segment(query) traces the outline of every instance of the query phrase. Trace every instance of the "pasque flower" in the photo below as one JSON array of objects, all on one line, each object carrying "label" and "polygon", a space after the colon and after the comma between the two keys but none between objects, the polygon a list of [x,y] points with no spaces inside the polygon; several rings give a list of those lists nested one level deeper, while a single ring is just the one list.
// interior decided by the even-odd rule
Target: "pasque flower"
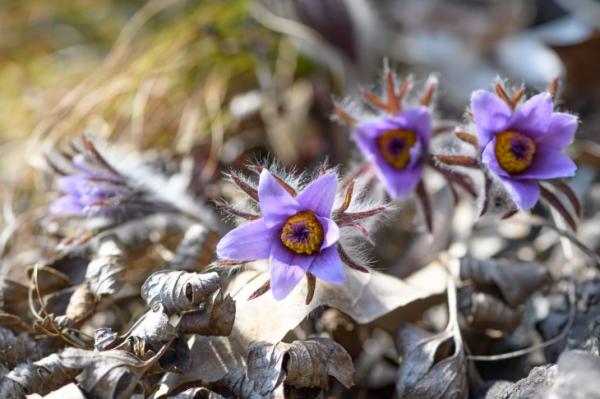
[{"label": "pasque flower", "polygon": [[481,153],[481,162],[493,173],[497,176],[511,196],[518,208],[526,210],[532,208],[540,197],[539,181],[573,176],[576,170],[576,165],[563,151],[573,140],[577,125],[577,117],[566,113],[554,112],[553,100],[550,92],[543,92],[518,105],[522,92],[520,90],[512,100],[508,98],[502,88],[498,86],[497,90],[502,97],[487,91],[480,90],[473,93],[471,100],[471,112],[477,128]]},{"label": "pasque flower", "polygon": [[242,212],[226,205],[220,204],[235,215],[250,220],[226,234],[217,245],[217,255],[221,260],[239,262],[263,259],[269,259],[270,287],[276,300],[284,299],[303,277],[317,278],[333,284],[342,284],[345,279],[344,263],[363,271],[368,271],[348,256],[340,244],[340,229],[345,226],[364,228],[360,225],[359,220],[373,216],[385,209],[381,207],[359,212],[347,212],[352,197],[353,183],[348,186],[344,200],[338,209],[334,210],[334,204],[338,190],[338,178],[334,172],[326,172],[310,182],[298,192],[281,178],[274,175],[266,169],[261,170],[257,190],[233,175],[234,182],[253,199],[257,202],[260,209],[260,216]]},{"label": "pasque flower", "polygon": [[82,143],[73,145],[76,153],[68,157],[68,162],[66,168],[51,163],[55,170],[63,176],[58,178],[58,186],[64,195],[55,200],[50,206],[50,212],[56,215],[67,216],[101,217],[117,221],[122,221],[153,213],[167,211],[176,211],[171,205],[151,197],[147,192],[130,184],[129,179],[116,170],[100,153],[92,141],[85,136],[82,136]]}]

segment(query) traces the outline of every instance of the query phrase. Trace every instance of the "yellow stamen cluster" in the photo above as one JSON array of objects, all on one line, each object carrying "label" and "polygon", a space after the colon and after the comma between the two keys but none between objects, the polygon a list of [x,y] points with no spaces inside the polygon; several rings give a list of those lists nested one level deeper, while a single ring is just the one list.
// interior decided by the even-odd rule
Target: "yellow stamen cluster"
[{"label": "yellow stamen cluster", "polygon": [[378,147],[385,161],[394,168],[400,170],[404,169],[410,160],[410,148],[416,144],[417,137],[415,132],[407,130],[390,130],[385,132],[377,138]]},{"label": "yellow stamen cluster", "polygon": [[533,140],[521,133],[509,131],[505,131],[496,135],[495,155],[500,167],[510,174],[516,174],[521,173],[527,169],[531,164],[535,155],[536,150],[536,146]]},{"label": "yellow stamen cluster", "polygon": [[324,240],[324,231],[320,222],[312,211],[302,211],[288,218],[282,229],[280,236],[283,245],[297,254],[303,254],[310,255],[320,250]]}]

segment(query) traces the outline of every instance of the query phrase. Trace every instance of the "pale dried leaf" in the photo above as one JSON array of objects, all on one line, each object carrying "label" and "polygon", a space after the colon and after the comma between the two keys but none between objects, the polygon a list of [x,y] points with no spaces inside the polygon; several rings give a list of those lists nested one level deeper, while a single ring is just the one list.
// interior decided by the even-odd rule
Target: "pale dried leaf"
[{"label": "pale dried leaf", "polygon": [[172,399],[225,399],[224,397],[214,392],[213,392],[206,388],[201,387],[199,388],[191,388],[184,391],[175,395],[170,397]]},{"label": "pale dried leaf", "polygon": [[107,239],[100,244],[95,256],[89,263],[87,267],[85,277],[89,282],[91,289],[97,300],[106,295],[111,295],[118,291],[123,284],[122,278],[125,273],[124,258],[122,250],[115,239]]},{"label": "pale dried leaf", "polygon": [[[243,366],[249,345],[252,341],[279,342],[292,329],[296,327],[313,309],[325,305],[334,307],[349,315],[358,323],[365,324],[385,319],[388,328],[394,328],[401,322],[418,318],[427,307],[431,306],[433,297],[439,298],[446,288],[446,272],[439,264],[432,264],[427,268],[415,274],[405,281],[375,271],[363,273],[347,269],[346,283],[341,286],[330,285],[318,280],[314,300],[309,304],[305,305],[306,291],[306,283],[302,282],[284,301],[277,302],[269,292],[249,302],[248,297],[261,286],[268,277],[265,273],[249,271],[238,275],[230,291],[236,302],[236,317],[232,331],[228,338],[212,337],[197,337],[191,341],[192,361],[191,372],[185,376],[184,380],[204,379],[210,381],[216,381],[233,369]],[[391,316],[394,323],[389,323]]]},{"label": "pale dried leaf", "polygon": [[121,346],[128,345],[138,339],[144,343],[144,347],[152,350],[156,352],[168,341],[172,341],[177,335],[177,329],[170,323],[169,318],[163,311],[161,305],[154,310],[150,309],[138,319],[129,331],[125,335],[125,340]]},{"label": "pale dried leaf", "polygon": [[84,283],[79,285],[78,285],[70,298],[68,305],[65,311],[65,317],[73,322],[76,326],[93,314],[96,303],[96,299],[92,292],[89,283]]},{"label": "pale dried leaf", "polygon": [[176,250],[174,259],[169,262],[166,268],[176,270],[196,271],[197,272],[202,271],[212,260],[217,241],[219,236],[213,231],[200,224],[196,224],[188,228],[183,238],[179,244]]},{"label": "pale dried leaf", "polygon": [[129,398],[137,388],[140,378],[151,365],[162,355],[163,350],[144,362],[128,352],[120,350],[112,350],[97,352],[73,348],[67,348],[59,355],[62,365],[69,368],[77,369],[79,373],[76,378],[82,389],[89,395],[95,398]]},{"label": "pale dried leaf", "polygon": [[43,399],[86,399],[84,393],[78,388],[76,384],[72,383],[60,388],[50,393],[43,397]]},{"label": "pale dried leaf", "polygon": [[118,333],[114,332],[111,328],[101,328],[94,331],[94,348],[100,351],[110,349],[115,346],[118,341]]},{"label": "pale dried leaf", "polygon": [[143,298],[149,306],[153,307],[158,304],[162,304],[167,314],[179,313],[196,308],[201,303],[207,300],[220,286],[219,274],[213,272],[203,274],[178,271],[167,271],[163,270],[154,273],[147,278],[142,287],[141,292]]},{"label": "pale dried leaf", "polygon": [[537,262],[526,262],[512,261],[503,259],[493,260],[479,260],[468,257],[463,257],[460,262],[460,273],[461,279],[471,279],[476,285],[483,286],[493,285],[497,286],[506,302],[512,306],[516,306],[522,304],[530,297],[532,293],[551,281],[551,276],[546,266]]},{"label": "pale dried leaf", "polygon": [[224,297],[221,291],[217,291],[210,303],[202,309],[197,311],[187,312],[182,315],[179,326],[181,332],[187,334],[197,334],[207,336],[227,336],[231,333],[234,323],[236,312],[236,304],[232,297],[228,294]]},{"label": "pale dried leaf", "polygon": [[52,354],[33,363],[22,363],[5,376],[0,383],[0,397],[18,397],[26,394],[33,393],[46,394],[72,381],[77,373],[77,371],[62,364],[60,356],[56,354]]}]

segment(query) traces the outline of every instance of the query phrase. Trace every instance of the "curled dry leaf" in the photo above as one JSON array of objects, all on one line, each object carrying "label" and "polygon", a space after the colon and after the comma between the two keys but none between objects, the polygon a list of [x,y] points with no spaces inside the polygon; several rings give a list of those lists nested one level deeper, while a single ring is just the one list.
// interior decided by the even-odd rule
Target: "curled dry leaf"
[{"label": "curled dry leaf", "polygon": [[150,309],[138,319],[129,331],[125,335],[125,341],[118,347],[123,350],[123,346],[130,345],[137,340],[142,342],[145,350],[153,350],[156,354],[166,342],[174,340],[177,335],[177,329],[170,323],[169,318],[164,312],[160,305],[155,309]]},{"label": "curled dry leaf", "polygon": [[59,355],[52,354],[33,363],[22,363],[5,376],[0,383],[0,397],[4,398],[15,397],[20,397],[33,392],[42,394],[46,394],[57,389],[73,380],[77,372],[63,364]]},{"label": "curled dry leaf", "polygon": [[232,297],[228,294],[224,296],[221,291],[217,291],[210,303],[206,305],[203,309],[197,311],[187,312],[182,315],[179,325],[180,331],[185,334],[197,334],[207,336],[228,336],[232,330],[236,313],[236,304]]},{"label": "curled dry leaf", "polygon": [[171,397],[171,399],[225,399],[224,397],[206,388],[202,387],[198,387],[196,388],[191,388],[186,390]]},{"label": "curled dry leaf", "polygon": [[0,281],[0,311],[16,315],[22,315],[26,313],[27,309],[27,302],[22,299],[27,298],[28,292],[28,287],[18,282],[8,279],[2,278]]},{"label": "curled dry leaf", "polygon": [[13,332],[5,328],[0,328],[0,364],[9,369],[16,367],[19,364],[26,361],[35,361],[44,357],[58,348],[58,342],[52,338],[43,337],[35,340],[28,334],[22,333],[16,336]]},{"label": "curled dry leaf", "polygon": [[489,294],[478,292],[474,292],[468,287],[464,287],[467,289],[461,289],[459,293],[459,307],[462,313],[472,327],[483,330],[490,329],[506,332],[511,332],[520,324],[522,315],[520,311],[514,310],[506,305],[499,299]]},{"label": "curled dry leaf", "polygon": [[76,326],[78,325],[92,315],[94,311],[96,303],[96,299],[91,289],[90,284],[86,282],[77,286],[71,297],[65,312],[65,317],[69,320]]},{"label": "curled dry leaf", "polygon": [[468,257],[463,257],[460,262],[460,277],[464,280],[472,280],[475,285],[484,286],[488,286],[493,285],[497,286],[506,302],[512,306],[516,306],[525,302],[530,296],[534,292],[546,284],[551,281],[551,277],[545,265],[535,262],[525,262],[511,261],[503,259],[497,260],[479,260]]},{"label": "curled dry leaf", "polygon": [[123,253],[115,238],[104,240],[100,243],[95,256],[89,263],[87,267],[85,277],[89,282],[91,290],[97,299],[107,295],[112,295],[120,289],[123,283],[122,279],[125,272]]},{"label": "curled dry leaf", "polygon": [[179,313],[194,309],[201,303],[207,300],[220,286],[219,274],[213,272],[204,274],[179,271],[158,271],[149,276],[144,283],[141,290],[142,297],[150,307],[154,307],[158,304],[162,304],[167,314]]},{"label": "curled dry leaf", "polygon": [[71,383],[64,386],[50,393],[43,397],[43,399],[66,399],[64,398],[73,399],[86,399],[84,394],[75,383]]},{"label": "curled dry leaf", "polygon": [[185,234],[178,246],[176,250],[174,259],[169,262],[166,268],[176,270],[196,271],[197,272],[202,271],[212,260],[217,241],[219,237],[217,233],[200,224],[195,224],[186,230]]},{"label": "curled dry leaf", "polygon": [[250,345],[247,363],[247,375],[254,382],[261,392],[272,392],[282,381],[286,384],[298,387],[312,387],[327,388],[329,376],[333,376],[349,389],[353,384],[353,377],[354,369],[352,360],[343,347],[334,341],[326,338],[313,338],[305,341],[295,341],[290,344],[280,342],[274,345],[266,342],[257,342]]},{"label": "curled dry leaf", "polygon": [[443,332],[436,334],[429,333],[409,324],[400,330],[398,335],[402,356],[402,362],[398,371],[396,389],[399,397],[410,399],[427,399],[431,398],[448,399],[468,398],[467,371],[467,365],[457,317],[457,299],[456,290],[452,282],[448,288],[449,321],[447,327]]},{"label": "curled dry leaf", "polygon": [[231,334],[227,337],[193,337],[190,343],[192,354],[192,362],[191,371],[184,377],[181,382],[200,379],[216,382],[231,370],[244,365],[249,345],[252,341],[279,342],[313,310],[324,305],[336,308],[347,314],[360,324],[372,323],[384,327],[394,329],[402,322],[418,318],[424,309],[438,302],[446,287],[446,272],[437,262],[416,273],[405,281],[376,271],[364,273],[348,269],[345,285],[335,286],[319,281],[316,287],[313,301],[309,304],[305,304],[307,290],[306,283],[300,283],[284,301],[277,302],[269,292],[253,300],[248,300],[249,296],[261,286],[267,278],[267,274],[249,270],[238,275],[229,289],[236,302],[236,317]]},{"label": "curled dry leaf", "polygon": [[59,354],[61,365],[68,368],[76,369],[78,373],[76,379],[82,389],[90,396],[94,398],[130,398],[137,388],[139,380],[149,367],[151,367],[164,352],[165,347],[153,357],[145,361],[139,359],[131,353],[120,350],[109,350],[101,352],[97,352],[73,348],[68,348]]},{"label": "curled dry leaf", "polygon": [[114,332],[111,328],[101,328],[94,331],[94,348],[99,351],[108,350],[106,349],[111,349],[115,346],[119,340],[118,333]]}]

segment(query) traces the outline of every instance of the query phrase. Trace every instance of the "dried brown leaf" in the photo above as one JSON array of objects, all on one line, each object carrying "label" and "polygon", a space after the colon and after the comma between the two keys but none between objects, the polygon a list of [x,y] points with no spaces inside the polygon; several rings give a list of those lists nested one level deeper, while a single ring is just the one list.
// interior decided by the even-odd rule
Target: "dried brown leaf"
[{"label": "dried brown leaf", "polygon": [[486,286],[495,285],[500,291],[503,297],[509,305],[516,306],[522,304],[530,297],[532,293],[551,281],[551,276],[546,266],[537,262],[526,262],[512,261],[503,259],[485,260],[479,260],[468,257],[463,257],[460,261],[460,277],[464,280],[472,280],[476,286]]},{"label": "dried brown leaf", "polygon": [[148,368],[152,366],[163,353],[164,349],[160,351],[153,357],[144,362],[129,352],[118,350],[112,350],[97,352],[73,348],[68,348],[58,355],[63,366],[68,368],[77,369],[79,373],[76,379],[82,389],[90,396],[96,398],[129,398],[137,389],[139,380]]},{"label": "dried brown leaf", "polygon": [[145,348],[150,349],[156,352],[167,342],[173,340],[177,335],[177,329],[170,323],[169,318],[164,312],[161,305],[156,307],[158,308],[149,310],[139,318],[131,328],[125,335],[125,341],[118,347],[123,350],[123,345],[129,345],[137,339],[143,342]]},{"label": "dried brown leaf", "polygon": [[73,322],[73,325],[77,326],[93,314],[95,309],[96,299],[90,287],[90,283],[85,283],[78,285],[70,298],[68,305],[65,311],[65,317]]},{"label": "dried brown leaf", "polygon": [[166,268],[170,269],[191,271],[198,272],[203,271],[212,260],[217,241],[219,237],[217,233],[207,228],[200,224],[196,224],[188,228],[183,238],[177,248],[174,259],[167,264]]},{"label": "dried brown leaf", "polygon": [[96,298],[99,299],[104,296],[113,294],[119,290],[123,284],[122,280],[125,273],[124,258],[122,250],[116,240],[112,239],[108,239],[101,242],[95,256],[89,263],[87,267],[85,277],[89,282],[91,290]]},{"label": "dried brown leaf", "polygon": [[25,315],[28,309],[27,299],[28,293],[28,287],[18,282],[8,279],[2,278],[0,281],[0,311],[16,315]]},{"label": "dried brown leaf", "polygon": [[230,295],[223,296],[219,290],[209,305],[201,310],[191,312],[187,312],[182,315],[179,326],[181,332],[187,334],[197,334],[207,336],[228,336],[232,330],[236,313],[236,303]]},{"label": "dried brown leaf", "polygon": [[192,364],[190,373],[183,377],[184,381],[202,379],[210,381],[219,380],[231,370],[244,365],[249,345],[252,341],[279,342],[292,329],[296,327],[310,312],[319,307],[325,305],[336,308],[347,314],[360,324],[372,323],[393,329],[402,322],[419,318],[423,310],[432,305],[432,298],[438,298],[446,286],[446,273],[442,267],[436,264],[415,274],[406,282],[379,272],[364,273],[348,269],[346,283],[341,286],[330,285],[318,280],[313,300],[309,305],[305,304],[307,289],[306,284],[302,283],[283,301],[278,302],[268,293],[252,300],[246,299],[264,283],[266,274],[248,271],[237,276],[231,287],[232,296],[236,301],[236,317],[230,337],[195,337],[190,344],[192,353]]},{"label": "dried brown leaf", "polygon": [[62,364],[60,356],[56,354],[52,354],[33,363],[22,363],[5,376],[0,383],[0,397],[18,397],[32,393],[46,394],[72,381],[78,372]]},{"label": "dried brown leaf", "polygon": [[469,289],[460,291],[459,298],[461,311],[471,326],[477,329],[485,330],[490,329],[506,332],[511,332],[521,323],[521,312],[512,309],[506,305],[500,300],[493,296],[485,293],[477,292],[473,292]]},{"label": "dried brown leaf", "polygon": [[199,387],[197,388],[191,388],[184,391],[175,395],[170,397],[172,399],[225,399],[224,397],[206,388]]},{"label": "dried brown leaf", "polygon": [[250,345],[247,363],[247,375],[259,387],[261,392],[272,392],[282,381],[286,384],[298,387],[312,387],[327,388],[329,376],[333,376],[349,389],[353,384],[353,377],[354,369],[352,360],[343,347],[334,341],[326,338],[313,338],[305,341],[295,341],[290,344],[280,342],[274,345],[264,342],[257,342]]},{"label": "dried brown leaf", "polygon": [[194,309],[201,303],[207,300],[220,286],[219,274],[213,272],[204,274],[179,271],[170,271],[163,270],[154,273],[147,278],[142,287],[141,294],[143,298],[149,306],[153,307],[158,304],[162,304],[167,314],[179,313]]},{"label": "dried brown leaf", "polygon": [[119,340],[118,334],[110,328],[101,328],[94,331],[94,348],[99,351],[108,350],[106,349],[111,349],[116,346]]},{"label": "dried brown leaf", "polygon": [[26,361],[35,361],[40,359],[58,349],[58,343],[55,339],[43,337],[34,340],[29,334],[24,333],[16,335],[11,331],[5,328],[0,328],[0,363],[9,369],[16,367],[17,365]]}]

